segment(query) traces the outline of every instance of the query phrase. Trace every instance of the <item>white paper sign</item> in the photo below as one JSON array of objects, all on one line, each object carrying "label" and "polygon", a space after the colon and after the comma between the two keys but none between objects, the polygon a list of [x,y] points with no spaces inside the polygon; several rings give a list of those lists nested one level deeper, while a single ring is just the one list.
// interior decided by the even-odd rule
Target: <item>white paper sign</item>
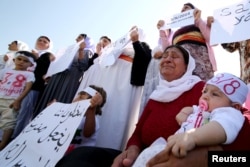
[{"label": "white paper sign", "polygon": [[215,10],[214,13],[213,18],[214,16],[214,21],[211,28],[211,32],[210,43],[211,45],[223,43],[227,43],[240,41],[245,40],[250,38],[250,33],[249,29],[250,25],[250,4],[249,0],[245,0],[230,6],[228,6]]},{"label": "white paper sign", "polygon": [[100,61],[99,62],[102,67],[110,66],[113,65],[118,58],[122,52],[123,48],[130,42],[130,32],[128,32],[113,43],[112,43],[104,48],[100,57]]},{"label": "white paper sign", "polygon": [[74,44],[68,47],[64,50],[57,53],[56,55],[56,59],[53,61],[51,63],[49,67],[46,75],[44,76],[47,77],[52,76],[52,75],[63,71],[69,67],[73,59],[79,48],[79,43]]},{"label": "white paper sign", "polygon": [[22,167],[54,167],[57,162],[61,159],[68,147],[83,116],[90,104],[90,100],[84,100],[70,104],[58,103],[59,102],[54,103],[41,112],[32,122],[27,125],[20,135],[16,138],[0,152],[0,167],[11,167],[15,166]]},{"label": "white paper sign", "polygon": [[176,28],[180,27],[194,24],[194,16],[193,14],[194,10],[189,10],[187,11],[173,15],[169,17],[168,17],[164,20],[165,22],[164,26],[159,29],[164,30],[172,28]]}]

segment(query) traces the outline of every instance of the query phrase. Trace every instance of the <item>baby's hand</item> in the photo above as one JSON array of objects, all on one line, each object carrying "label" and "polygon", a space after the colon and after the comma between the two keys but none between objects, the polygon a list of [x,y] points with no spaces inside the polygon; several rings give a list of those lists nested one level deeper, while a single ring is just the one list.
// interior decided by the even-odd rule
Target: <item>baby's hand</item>
[{"label": "baby's hand", "polygon": [[176,120],[179,125],[180,125],[187,120],[188,116],[193,112],[193,108],[191,107],[184,107],[176,116]]},{"label": "baby's hand", "polygon": [[169,137],[167,141],[168,142],[167,146],[167,150],[168,150],[172,151],[173,155],[175,155],[177,157],[183,157],[187,155],[187,152],[195,148],[196,144],[194,139],[192,133],[186,132],[184,133],[175,134]]}]

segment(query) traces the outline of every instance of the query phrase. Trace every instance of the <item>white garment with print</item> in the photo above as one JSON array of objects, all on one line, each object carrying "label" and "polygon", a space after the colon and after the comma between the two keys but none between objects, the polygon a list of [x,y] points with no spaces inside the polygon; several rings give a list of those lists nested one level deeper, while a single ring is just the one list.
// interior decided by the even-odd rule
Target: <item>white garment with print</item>
[{"label": "white garment with print", "polygon": [[1,79],[0,88],[0,98],[9,99],[15,99],[20,96],[20,95],[23,91],[27,82],[34,82],[35,80],[34,73],[27,71],[21,71],[10,69],[4,69],[0,71],[0,81]]}]

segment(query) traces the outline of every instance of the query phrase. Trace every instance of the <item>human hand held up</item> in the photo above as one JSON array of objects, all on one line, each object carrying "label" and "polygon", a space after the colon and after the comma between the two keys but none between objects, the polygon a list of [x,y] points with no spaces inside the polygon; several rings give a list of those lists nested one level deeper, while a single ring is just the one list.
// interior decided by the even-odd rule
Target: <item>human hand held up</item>
[{"label": "human hand held up", "polygon": [[101,54],[102,48],[102,44],[99,42],[96,46],[96,52],[99,56]]},{"label": "human hand held up", "polygon": [[90,99],[90,107],[93,108],[97,106],[102,104],[103,100],[103,99],[100,93],[99,92],[95,92],[97,93]]},{"label": "human hand held up", "polygon": [[211,27],[213,22],[214,22],[214,17],[212,16],[208,16],[207,19],[207,26],[210,27]]},{"label": "human hand held up", "polygon": [[201,18],[201,10],[200,10],[196,8],[195,10],[194,8],[194,14],[193,12],[194,16],[195,21],[196,20]]},{"label": "human hand held up", "polygon": [[132,42],[134,42],[139,41],[139,37],[138,28],[137,26],[133,26],[130,30],[130,38]]},{"label": "human hand held up", "polygon": [[165,22],[164,20],[159,20],[157,23],[157,29],[159,29],[164,26]]},{"label": "human hand held up", "polygon": [[157,52],[152,56],[156,59],[161,59],[162,57],[162,53],[163,52],[159,51]]},{"label": "human hand held up", "polygon": [[114,159],[113,163],[111,167],[131,167],[135,161],[138,156],[140,152],[138,147],[136,146],[131,146],[126,150],[124,151]]}]

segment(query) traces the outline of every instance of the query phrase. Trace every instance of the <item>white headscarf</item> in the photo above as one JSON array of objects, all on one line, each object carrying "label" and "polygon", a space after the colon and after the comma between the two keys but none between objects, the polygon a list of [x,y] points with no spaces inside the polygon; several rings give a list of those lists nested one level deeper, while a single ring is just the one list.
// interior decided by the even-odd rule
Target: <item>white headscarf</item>
[{"label": "white headscarf", "polygon": [[21,50],[25,51],[29,51],[29,46],[25,43],[21,41],[18,40],[17,43],[18,51],[22,51]]},{"label": "white headscarf", "polygon": [[189,60],[186,73],[180,78],[169,82],[167,80],[163,79],[163,77],[160,73],[159,76],[159,84],[156,88],[156,90],[154,90],[150,96],[150,100],[151,99],[161,102],[170,102],[176,99],[180,96],[185,92],[193,88],[193,86],[201,80],[198,76],[192,75],[192,73],[195,68],[195,61],[192,57],[188,51],[187,51],[189,55]]},{"label": "white headscarf", "polygon": [[53,46],[53,42],[48,36],[45,36],[45,37],[49,38],[49,47],[48,48],[44,50],[40,50],[36,48],[36,44],[38,39],[43,36],[44,36],[44,35],[40,36],[39,36],[36,41],[35,45],[35,49],[32,50],[34,50],[38,53],[39,57],[43,54],[47,52],[51,52],[52,53]]}]

